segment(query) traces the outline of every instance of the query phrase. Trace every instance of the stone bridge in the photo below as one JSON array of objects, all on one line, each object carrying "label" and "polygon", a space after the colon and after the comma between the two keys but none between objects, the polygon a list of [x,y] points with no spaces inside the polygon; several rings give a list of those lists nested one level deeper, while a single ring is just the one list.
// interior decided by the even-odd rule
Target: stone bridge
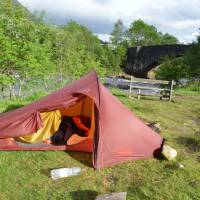
[{"label": "stone bridge", "polygon": [[179,56],[183,56],[184,54],[190,46],[191,45],[176,44],[174,45],[166,45],[146,46],[141,46],[128,48],[127,53],[127,57],[125,69],[125,72],[129,74],[133,75],[137,77],[147,77],[148,72],[160,64],[161,64],[162,60],[165,56],[173,56],[177,57]]}]

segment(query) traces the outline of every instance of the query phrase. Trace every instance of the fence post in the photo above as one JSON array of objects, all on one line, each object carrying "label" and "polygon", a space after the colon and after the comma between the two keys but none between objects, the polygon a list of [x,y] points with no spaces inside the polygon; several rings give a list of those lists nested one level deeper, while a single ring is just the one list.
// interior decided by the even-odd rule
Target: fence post
[{"label": "fence post", "polygon": [[141,90],[139,88],[138,91],[137,99],[140,99]]},{"label": "fence post", "polygon": [[131,99],[132,94],[131,96],[132,90],[132,78],[134,77],[131,76],[130,84],[129,89],[129,96]]},{"label": "fence post", "polygon": [[170,92],[169,101],[173,100],[172,99],[172,95],[174,82],[175,81],[171,80]]}]

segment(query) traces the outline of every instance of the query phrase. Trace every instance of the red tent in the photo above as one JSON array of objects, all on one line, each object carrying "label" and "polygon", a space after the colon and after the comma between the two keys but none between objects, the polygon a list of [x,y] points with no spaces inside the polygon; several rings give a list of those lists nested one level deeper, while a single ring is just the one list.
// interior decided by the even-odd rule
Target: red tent
[{"label": "red tent", "polygon": [[[115,97],[99,82],[95,72],[91,72],[79,80],[43,98],[16,110],[0,114],[0,150],[70,150],[88,152],[93,152],[93,166],[96,168],[100,168],[127,161],[141,159],[152,156],[159,152],[162,146],[163,138],[147,126],[130,111]],[[52,134],[58,126],[60,117],[65,115],[70,116],[80,115],[90,117],[91,121],[90,126],[90,131],[89,135],[76,144],[70,145],[54,145],[41,142],[45,137],[50,137],[47,133],[51,132]],[[19,141],[19,139],[26,142],[24,143]],[[12,140],[8,138],[14,138]]]}]

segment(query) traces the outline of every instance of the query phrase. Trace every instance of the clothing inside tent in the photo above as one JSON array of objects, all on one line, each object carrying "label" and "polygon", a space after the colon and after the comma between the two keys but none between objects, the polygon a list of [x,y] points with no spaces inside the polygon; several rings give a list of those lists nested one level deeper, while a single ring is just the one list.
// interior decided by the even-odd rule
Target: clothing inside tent
[{"label": "clothing inside tent", "polygon": [[[94,106],[94,102],[93,99],[87,96],[82,96],[75,104],[69,107],[63,107],[59,109],[53,111],[40,113],[43,124],[43,128],[40,129],[36,132],[32,134],[28,134],[18,138],[15,140],[19,143],[17,144],[24,145],[21,143],[27,143],[23,146],[29,146],[27,144],[31,144],[30,146],[35,147],[34,146],[33,144],[35,144],[40,143],[51,137],[59,128],[59,126],[61,122],[62,117],[67,116],[73,117],[75,116],[79,116],[81,120],[81,121],[85,121],[87,125],[87,128],[89,128],[89,132],[87,136],[85,137],[81,137],[76,134],[74,134],[68,139],[65,150],[66,149],[70,149],[70,146],[74,151],[73,146],[77,147],[76,148],[75,150],[90,152],[92,152],[93,144],[93,139],[95,128]],[[84,145],[84,146],[80,143],[85,143],[88,145]],[[46,144],[42,144],[45,145],[46,147]]]}]

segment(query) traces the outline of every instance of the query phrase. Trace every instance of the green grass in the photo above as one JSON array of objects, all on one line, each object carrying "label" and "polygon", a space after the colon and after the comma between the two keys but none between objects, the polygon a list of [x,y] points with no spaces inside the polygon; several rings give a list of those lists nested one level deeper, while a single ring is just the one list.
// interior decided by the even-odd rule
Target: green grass
[{"label": "green grass", "polygon": [[189,85],[176,88],[176,93],[179,94],[186,94],[191,95],[189,94],[195,95],[200,94],[200,82],[195,82],[197,83],[193,83]]},{"label": "green grass", "polygon": [[[95,196],[102,193],[128,191],[128,200],[200,200],[200,95],[197,91],[194,95],[186,93],[177,93],[174,102],[169,102],[156,100],[134,99],[130,99],[123,93],[117,90],[112,90],[115,95],[144,121],[155,121],[160,123],[163,137],[166,138],[167,142],[178,151],[177,159],[173,161],[150,159],[139,161],[134,161],[99,170],[94,170],[91,166],[91,155],[86,153],[70,152],[43,151],[39,152],[0,152],[0,200],[24,200],[32,199],[37,200],[43,199],[58,200],[62,199],[71,200],[94,200]],[[77,166],[87,169],[79,175],[55,181],[51,180],[49,176],[50,169],[64,167],[72,167]],[[0,102],[0,112],[11,109],[16,105],[20,106],[24,104],[29,103],[31,99],[24,101],[14,101]],[[186,168],[180,169],[177,164],[183,164]]]}]

